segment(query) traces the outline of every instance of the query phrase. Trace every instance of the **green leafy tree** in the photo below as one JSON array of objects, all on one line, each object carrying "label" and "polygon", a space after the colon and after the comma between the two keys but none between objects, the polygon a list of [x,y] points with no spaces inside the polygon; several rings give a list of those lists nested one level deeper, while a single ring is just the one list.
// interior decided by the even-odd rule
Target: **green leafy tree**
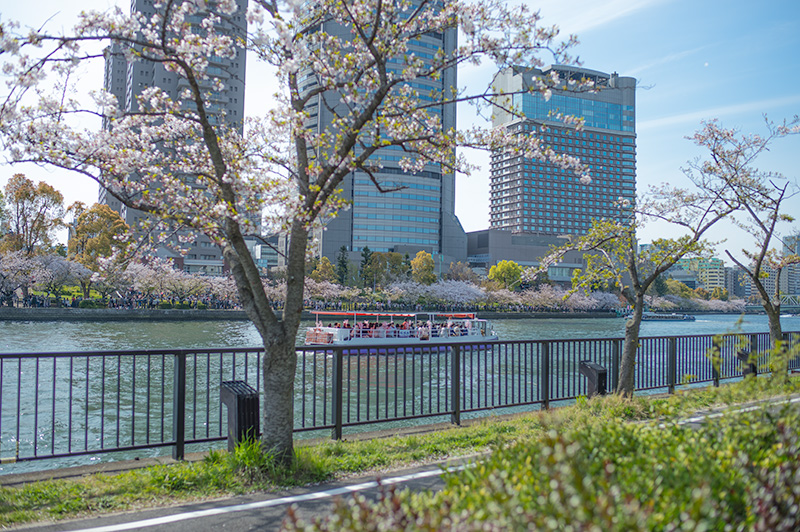
[{"label": "green leafy tree", "polygon": [[377,288],[382,286],[387,276],[387,259],[385,254],[380,252],[372,252],[366,264],[362,266],[362,279],[365,287]]},{"label": "green leafy tree", "polygon": [[711,292],[710,299],[715,299],[723,301],[728,301],[729,297],[729,294],[727,290],[720,287],[715,287]]},{"label": "green leafy tree", "polygon": [[346,286],[349,276],[349,263],[348,252],[346,246],[342,246],[340,249],[337,257],[336,274],[340,285]]},{"label": "green leafy tree", "polygon": [[51,246],[57,229],[63,225],[62,218],[64,214],[63,195],[53,187],[43,181],[36,185],[23,174],[15,174],[7,183],[5,189],[5,220],[6,233],[0,236],[0,250],[11,251],[23,251],[30,256],[38,249],[48,250]]},{"label": "green leafy tree", "polygon": [[[120,254],[112,260],[123,260],[123,254],[129,244],[130,231],[128,226],[118,213],[106,205],[97,203],[87,209],[81,202],[77,202],[68,209],[74,216],[70,238],[68,244],[68,255],[70,259],[84,266],[92,272],[97,273],[110,267],[100,262],[112,256],[116,251]],[[89,298],[94,276],[78,276],[85,299]]]},{"label": "green leafy tree", "polygon": [[673,295],[687,299],[692,299],[696,296],[695,292],[684,283],[680,281],[673,279],[666,279],[667,289],[667,294]]},{"label": "green leafy tree", "polygon": [[336,282],[338,278],[335,270],[332,264],[328,258],[323,256],[319,261],[315,269],[312,273],[310,277],[318,282],[326,281],[331,282]]},{"label": "green leafy tree", "polygon": [[388,252],[383,254],[385,258],[385,277],[384,282],[389,283],[395,281],[407,279],[410,265],[405,259],[409,256],[394,252]]},{"label": "green leafy tree", "polygon": [[523,269],[520,265],[513,261],[506,260],[502,260],[491,267],[488,274],[488,278],[491,280],[501,284],[505,289],[513,289],[519,284],[522,275]]},{"label": "green leafy tree", "polygon": [[415,258],[411,260],[412,278],[415,281],[421,284],[430,285],[436,282],[435,265],[431,254],[422,250],[417,253]]},{"label": "green leafy tree", "polygon": [[374,279],[370,275],[371,271],[369,267],[371,260],[372,256],[372,252],[367,245],[362,249],[361,254],[362,259],[360,265],[359,274],[361,281],[361,285],[365,287],[372,286]]},{"label": "green leafy tree", "polygon": [[412,271],[411,262],[411,258],[409,253],[405,253],[402,264],[401,269],[402,275],[402,279],[410,279]]},{"label": "green leafy tree", "polygon": [[667,280],[664,275],[659,275],[654,281],[652,286],[654,292],[656,296],[662,297],[668,293],[668,289]]}]

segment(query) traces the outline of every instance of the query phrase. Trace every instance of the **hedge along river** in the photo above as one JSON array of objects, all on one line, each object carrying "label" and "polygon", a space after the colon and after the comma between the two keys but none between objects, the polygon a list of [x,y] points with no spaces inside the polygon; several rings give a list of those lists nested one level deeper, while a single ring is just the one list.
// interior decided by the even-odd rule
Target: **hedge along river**
[{"label": "hedge along river", "polygon": [[[104,350],[233,348],[258,346],[261,342],[254,327],[250,322],[219,320],[213,321],[57,322],[0,321],[0,353],[81,352]],[[548,319],[495,319],[492,323],[501,340],[571,339],[621,337],[624,333],[624,320],[620,318],[552,318]],[[697,335],[733,332],[763,332],[767,330],[766,316],[700,315],[695,322],[644,322],[641,336]],[[103,461],[169,453],[168,448],[89,456],[22,463],[0,468],[0,474],[75,465]],[[782,320],[786,330],[800,331],[800,318],[793,317]],[[302,344],[305,328],[309,323],[304,323],[298,336],[298,344]],[[49,434],[39,434],[39,440],[49,440]],[[3,435],[3,448],[8,447],[7,435]],[[15,405],[9,404],[2,407],[16,409]],[[23,404],[32,401],[23,397]],[[120,410],[119,415],[124,418],[124,412]],[[10,371],[6,378],[13,378]],[[92,426],[90,433],[97,429]]]},{"label": "hedge along river", "polygon": [[[262,343],[254,326],[248,321],[210,321],[49,322],[15,321],[0,321],[0,353],[75,352],[106,350],[222,348],[255,347]],[[525,318],[521,319],[493,319],[492,324],[502,341],[523,340],[597,338],[620,337],[624,335],[624,320],[620,318]],[[671,321],[647,321],[642,323],[641,336],[699,335],[735,332],[766,332],[768,328],[767,316],[763,315],[708,314],[698,316],[695,322]],[[786,317],[781,319],[784,330],[800,330],[800,317]],[[313,324],[305,321],[298,332],[297,344],[302,346],[306,327]]]}]

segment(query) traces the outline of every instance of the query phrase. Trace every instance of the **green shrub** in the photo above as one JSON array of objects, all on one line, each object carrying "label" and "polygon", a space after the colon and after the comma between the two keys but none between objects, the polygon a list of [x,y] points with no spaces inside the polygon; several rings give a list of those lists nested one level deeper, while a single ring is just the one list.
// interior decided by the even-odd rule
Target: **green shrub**
[{"label": "green shrub", "polygon": [[94,300],[81,300],[79,303],[79,308],[86,308],[90,309],[97,308],[96,303]]},{"label": "green shrub", "polygon": [[208,306],[206,304],[202,303],[198,303],[197,302],[196,309],[201,310],[207,310]]},{"label": "green shrub", "polygon": [[181,302],[177,304],[175,308],[183,310],[187,310],[191,309],[191,304],[186,302]]},{"label": "green shrub", "polygon": [[375,505],[359,497],[338,504],[330,518],[308,528],[293,513],[284,525],[286,530],[643,530],[800,530],[800,413],[787,409],[779,413],[760,411],[724,416],[697,429],[675,423],[658,426],[587,418],[587,422],[562,431],[552,430],[540,438],[499,447],[491,456],[462,471],[446,474],[446,488],[437,494],[385,491]]},{"label": "green shrub", "polygon": [[169,302],[164,301],[159,303],[159,308],[162,309],[172,309],[173,307],[171,303]]}]

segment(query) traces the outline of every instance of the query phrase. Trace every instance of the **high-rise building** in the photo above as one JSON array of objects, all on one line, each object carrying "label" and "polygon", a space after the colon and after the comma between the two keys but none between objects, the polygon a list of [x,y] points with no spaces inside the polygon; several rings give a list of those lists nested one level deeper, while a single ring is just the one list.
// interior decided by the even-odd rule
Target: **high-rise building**
[{"label": "high-rise building", "polygon": [[[317,255],[328,257],[334,263],[343,245],[354,261],[365,247],[376,252],[395,252],[414,256],[420,249],[433,254],[436,261],[447,266],[453,261],[466,261],[466,233],[455,215],[455,174],[436,164],[428,164],[419,172],[406,172],[399,165],[405,154],[394,145],[380,150],[371,158],[382,161],[382,169],[373,172],[384,188],[399,189],[394,192],[380,193],[365,173],[356,171],[347,176],[342,183],[342,197],[350,202],[351,208],[339,212],[337,217],[327,220],[324,228],[315,235],[319,243]],[[337,112],[347,112],[346,107],[340,104],[338,94],[332,91],[314,98],[306,107],[310,114],[305,127],[318,133],[331,127]],[[447,55],[455,50],[458,30],[454,27],[444,32],[430,32],[411,41],[408,46],[408,52],[424,60],[432,60],[441,49]],[[436,94],[447,93],[450,87],[456,87],[456,68],[449,68],[437,79],[424,78],[413,80],[413,86],[427,103]],[[452,104],[429,108],[428,112],[440,115],[442,128],[446,130],[456,127],[456,107]],[[320,30],[343,39],[349,38],[350,30],[333,21],[325,21],[320,26]],[[317,86],[312,73],[300,71],[298,77],[305,83],[304,90]],[[403,59],[399,57],[396,63],[401,66]]]},{"label": "high-rise building", "polygon": [[735,266],[731,267],[725,267],[725,288],[728,292],[730,298],[746,298],[749,287],[747,275],[745,273],[739,266]]},{"label": "high-rise building", "polygon": [[[551,164],[498,150],[491,156],[490,207],[490,228],[507,230],[518,233],[563,234],[584,234],[593,218],[615,218],[624,214],[615,203],[620,199],[634,202],[636,171],[635,95],[636,79],[577,67],[554,65],[543,69],[514,67],[502,71],[495,77],[494,88],[508,94],[504,103],[512,106],[516,114],[501,108],[493,113],[493,126],[521,135],[538,135],[558,152],[578,157],[589,167],[592,182],[588,185],[581,184],[577,175]],[[539,78],[548,78],[555,72],[561,81],[588,79],[594,82],[598,90],[591,92],[553,90],[549,100],[535,90]],[[558,114],[583,118],[585,122],[581,131],[556,119]]]},{"label": "high-rise building", "polygon": [[715,288],[726,289],[726,282],[724,262],[718,258],[712,258],[694,257],[692,258],[682,258],[675,265],[695,274],[701,286],[707,290],[711,291]]},{"label": "high-rise building", "polygon": [[[782,292],[789,295],[800,295],[800,264],[791,264],[787,266],[781,288]],[[796,255],[800,256],[800,233],[785,237],[783,255]]]},{"label": "high-rise building", "polygon": [[[164,64],[145,60],[126,61],[121,43],[115,43],[105,50],[105,67],[104,86],[107,91],[115,95],[123,112],[134,112],[138,108],[137,96],[146,88],[157,87],[163,90],[174,100],[179,100],[182,91],[189,88],[187,80],[182,76],[166,69]],[[235,58],[226,58],[210,55],[207,71],[211,79],[201,81],[201,89],[212,96],[208,111],[213,122],[241,130],[243,126],[246,55],[244,50],[237,47]],[[199,236],[184,255],[173,254],[165,249],[158,250],[160,255],[172,256],[185,271],[215,274],[223,273],[222,251],[205,236]],[[243,40],[246,36],[247,24],[246,20],[247,0],[237,0],[238,10],[231,15],[220,14],[220,19],[214,30]],[[137,227],[139,219],[148,215],[139,211],[128,209],[101,187],[98,201],[116,209],[132,228]],[[131,0],[131,12],[140,14],[149,20],[157,11],[152,0]],[[188,23],[197,25],[197,31],[202,31],[200,23],[204,17],[192,16],[186,19]],[[224,88],[220,91],[214,88],[215,80],[220,80]],[[103,127],[110,127],[106,121]],[[214,3],[208,3],[213,9]]]}]

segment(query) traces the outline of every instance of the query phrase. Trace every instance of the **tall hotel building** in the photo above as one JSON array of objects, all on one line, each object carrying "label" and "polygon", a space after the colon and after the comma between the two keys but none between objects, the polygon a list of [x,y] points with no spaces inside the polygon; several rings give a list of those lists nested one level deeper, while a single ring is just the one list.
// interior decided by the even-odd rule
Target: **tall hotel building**
[{"label": "tall hotel building", "polygon": [[[635,79],[576,67],[552,66],[543,69],[514,67],[497,74],[494,87],[510,95],[507,102],[518,115],[522,111],[524,119],[503,110],[495,110],[492,126],[504,128],[521,135],[537,134],[558,152],[578,157],[590,168],[591,185],[582,185],[576,175],[547,163],[497,151],[491,156],[490,228],[520,233],[534,233],[546,235],[571,234],[585,234],[593,218],[619,217],[621,211],[614,204],[620,197],[634,202],[635,196],[636,156],[635,112]],[[548,101],[536,91],[528,92],[536,83],[536,78],[549,77],[554,70],[562,81],[587,78],[594,81],[599,90],[595,92],[573,92],[554,90]],[[585,119],[583,131],[566,125],[554,117],[558,114],[575,116]]]},{"label": "tall hotel building", "polygon": [[[380,193],[366,174],[356,171],[347,176],[341,185],[343,198],[349,200],[351,207],[328,220],[324,228],[315,235],[319,242],[318,255],[327,257],[334,263],[343,245],[354,259],[366,247],[375,252],[396,252],[413,256],[421,249],[434,255],[435,261],[447,267],[451,261],[466,261],[466,235],[455,214],[455,175],[436,164],[428,164],[421,172],[407,173],[399,165],[404,153],[395,146],[379,150],[372,158],[381,160],[383,166],[375,175],[384,188],[402,188],[396,192]],[[308,129],[319,132],[331,127],[336,112],[348,113],[337,92],[329,91],[306,106],[310,116],[306,123]],[[449,54],[456,48],[457,28],[452,28],[442,33],[430,32],[410,42],[407,51],[419,58],[432,60],[440,49]],[[456,86],[456,68],[450,68],[438,79],[415,79],[412,84],[423,100],[434,101],[430,95]],[[455,128],[456,112],[455,104],[429,108],[428,112],[440,114],[443,129]],[[321,30],[343,39],[349,38],[350,29],[330,21],[321,23]],[[300,71],[301,89],[311,89],[317,82],[313,73]],[[394,60],[396,73],[401,73],[403,57]]]},{"label": "tall hotel building", "polygon": [[[181,92],[189,87],[188,82],[182,76],[166,70],[162,64],[142,60],[127,62],[120,44],[116,43],[105,50],[105,67],[104,86],[107,91],[115,95],[122,111],[126,113],[135,112],[137,108],[137,96],[147,87],[159,87],[177,101]],[[209,56],[208,74],[223,81],[224,89],[220,91],[212,91],[212,79],[202,82],[201,88],[213,98],[208,110],[212,119],[219,123],[225,123],[240,130],[243,126],[246,55],[243,49],[237,48],[235,57],[231,59]],[[197,240],[183,257],[159,251],[160,255],[166,254],[175,258],[185,271],[219,274],[224,270],[221,252],[206,236],[198,236]],[[247,24],[246,20],[247,0],[236,0],[239,8],[233,15],[221,15],[216,31],[244,39],[246,35]],[[132,228],[136,227],[138,219],[147,215],[139,211],[128,209],[101,187],[99,194],[99,202],[108,205],[119,213]],[[149,19],[156,13],[153,0],[131,0],[131,13],[140,13]],[[187,18],[187,22],[199,26],[204,16],[194,15]]]}]

